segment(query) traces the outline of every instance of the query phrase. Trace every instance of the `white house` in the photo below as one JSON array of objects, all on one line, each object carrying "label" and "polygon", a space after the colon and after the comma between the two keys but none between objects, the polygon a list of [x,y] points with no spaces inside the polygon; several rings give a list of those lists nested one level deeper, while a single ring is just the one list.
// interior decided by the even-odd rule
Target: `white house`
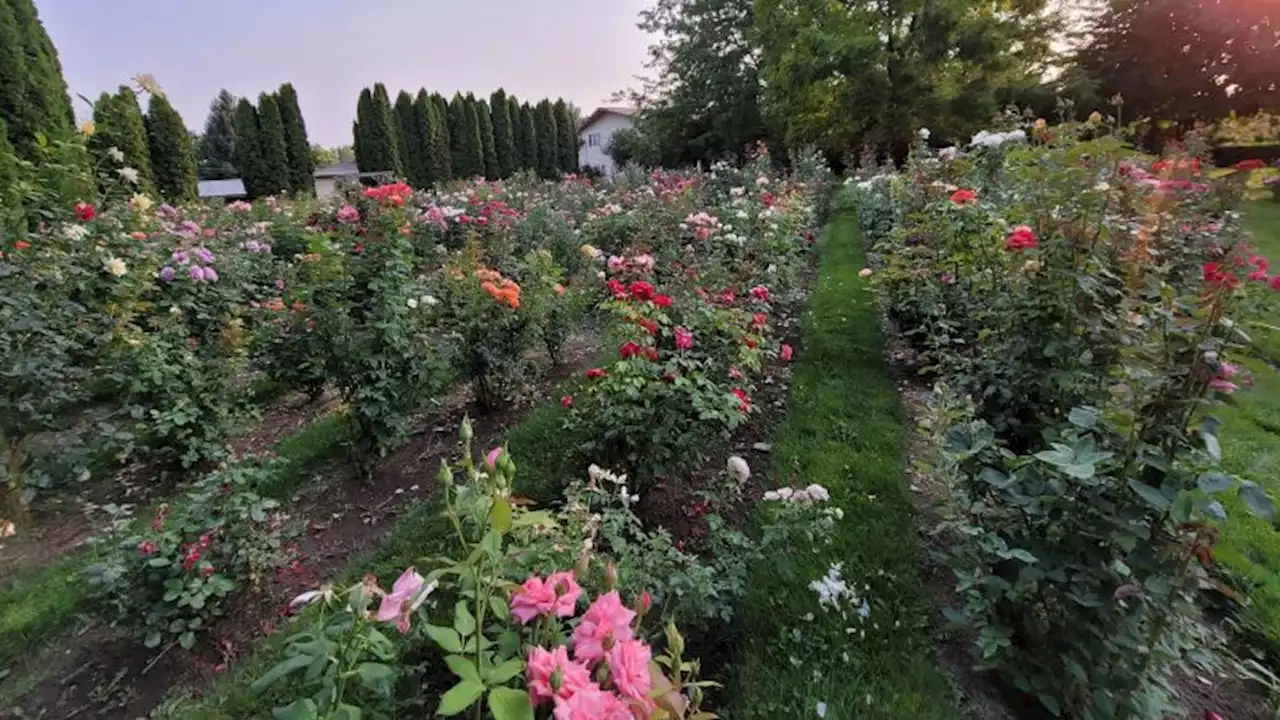
[{"label": "white house", "polygon": [[593,166],[606,176],[613,176],[616,171],[615,163],[608,152],[613,136],[620,130],[633,127],[634,109],[623,107],[600,107],[584,120],[579,132],[579,165],[584,168]]}]

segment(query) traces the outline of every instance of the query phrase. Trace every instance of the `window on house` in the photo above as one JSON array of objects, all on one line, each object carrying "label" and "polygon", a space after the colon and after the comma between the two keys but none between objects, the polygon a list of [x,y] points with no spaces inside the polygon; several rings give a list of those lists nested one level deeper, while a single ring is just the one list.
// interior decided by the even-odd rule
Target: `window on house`
[{"label": "window on house", "polygon": [[587,139],[588,147],[600,147],[600,133],[589,133]]}]

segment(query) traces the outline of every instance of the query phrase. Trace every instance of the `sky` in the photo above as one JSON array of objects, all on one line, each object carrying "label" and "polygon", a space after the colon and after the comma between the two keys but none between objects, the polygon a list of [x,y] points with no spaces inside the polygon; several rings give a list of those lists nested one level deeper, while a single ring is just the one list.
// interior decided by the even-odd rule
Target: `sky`
[{"label": "sky", "polygon": [[616,92],[638,83],[652,38],[636,27],[638,13],[650,3],[643,0],[35,0],[43,22],[57,48],[78,117],[87,119],[92,111],[76,94],[94,98],[144,72],[153,75],[192,131],[202,130],[210,103],[221,88],[251,98],[291,81],[297,90],[311,142],[330,146],[351,144],[351,126],[360,89],[382,81],[393,98],[401,88],[415,93],[420,86],[449,97],[458,90],[486,97],[500,86],[524,100],[563,97],[588,113]]}]

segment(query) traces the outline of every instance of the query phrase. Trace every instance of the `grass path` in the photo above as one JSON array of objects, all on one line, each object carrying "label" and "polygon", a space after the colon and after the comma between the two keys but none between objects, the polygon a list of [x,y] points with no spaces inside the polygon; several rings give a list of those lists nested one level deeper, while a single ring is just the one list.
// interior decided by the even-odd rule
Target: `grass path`
[{"label": "grass path", "polygon": [[[1216,409],[1214,413],[1225,422],[1221,432],[1225,466],[1230,472],[1263,485],[1275,496],[1280,496],[1280,371],[1280,332],[1269,331],[1258,323],[1280,327],[1280,300],[1273,294],[1267,310],[1262,316],[1250,319],[1255,323],[1246,329],[1256,341],[1257,356],[1244,363],[1252,374],[1254,385],[1238,393],[1236,406]],[[1234,500],[1227,505],[1230,522],[1215,556],[1252,585],[1252,609],[1245,614],[1249,622],[1275,646],[1280,648],[1280,535],[1270,523],[1250,516],[1239,502]],[[1273,273],[1280,272],[1280,203],[1264,201],[1251,203],[1245,209],[1246,224],[1253,232],[1258,252],[1270,258]]]},{"label": "grass path", "polygon": [[[953,692],[933,661],[929,627],[936,613],[920,581],[920,554],[904,470],[905,416],[898,391],[887,369],[870,285],[857,275],[865,262],[852,218],[842,216],[829,226],[822,238],[820,278],[803,321],[803,346],[798,350],[790,410],[774,443],[774,475],[780,484],[823,484],[844,512],[831,545],[800,549],[755,568],[741,630],[744,641],[724,715],[731,720],[819,717],[820,703],[827,720],[882,718],[925,720],[957,717]],[[831,563],[842,563],[844,580],[870,603],[869,618],[822,609],[810,582],[826,575]]]}]

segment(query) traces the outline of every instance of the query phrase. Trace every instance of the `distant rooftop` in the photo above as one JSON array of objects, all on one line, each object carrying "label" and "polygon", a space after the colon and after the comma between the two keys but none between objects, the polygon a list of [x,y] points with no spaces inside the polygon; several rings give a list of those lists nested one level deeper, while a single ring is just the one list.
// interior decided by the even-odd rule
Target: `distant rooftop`
[{"label": "distant rooftop", "polygon": [[343,162],[331,165],[316,168],[313,175],[317,178],[342,178],[371,177],[386,174],[382,172],[361,172],[358,167],[356,162]]},{"label": "distant rooftop", "polygon": [[637,114],[638,110],[634,108],[622,106],[600,106],[582,121],[581,128],[586,128],[607,114],[614,114],[627,117],[631,117]]},{"label": "distant rooftop", "polygon": [[224,179],[222,180],[204,180],[198,182],[198,194],[200,198],[239,198],[248,196],[242,179]]}]

